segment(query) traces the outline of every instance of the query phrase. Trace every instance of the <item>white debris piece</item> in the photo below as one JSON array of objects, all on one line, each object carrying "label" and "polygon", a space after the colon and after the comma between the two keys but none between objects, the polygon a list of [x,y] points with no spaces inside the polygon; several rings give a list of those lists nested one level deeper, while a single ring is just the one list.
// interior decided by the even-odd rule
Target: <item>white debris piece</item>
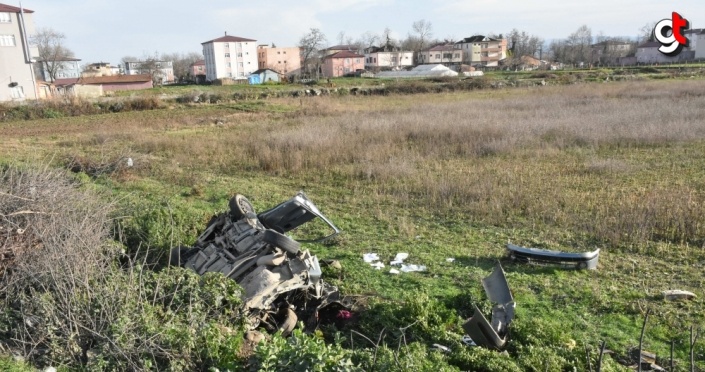
[{"label": "white debris piece", "polygon": [[465,335],[461,338],[461,342],[462,342],[467,346],[477,346],[470,336],[466,335]]},{"label": "white debris piece", "polygon": [[394,259],[390,263],[390,265],[399,265],[403,264],[403,261],[408,258],[409,254],[407,253],[397,253]]},{"label": "white debris piece", "polygon": [[698,297],[693,293],[688,291],[680,290],[667,290],[663,292],[664,299],[671,301],[685,299],[687,300],[692,299]]},{"label": "white debris piece", "polygon": [[447,262],[451,263],[455,261],[455,258],[446,258],[446,262]]},{"label": "white debris piece", "polygon": [[401,269],[402,272],[422,272],[426,271],[426,266],[424,265],[416,265],[412,264],[408,265],[402,264]]},{"label": "white debris piece", "polygon": [[389,272],[390,274],[394,274],[396,275],[400,274],[400,271],[397,270],[393,268],[391,268]]},{"label": "white debris piece", "polygon": [[370,265],[378,270],[382,270],[380,269],[385,267],[385,266],[382,262],[376,261],[378,262],[371,263]]},{"label": "white debris piece", "polygon": [[130,156],[130,158],[127,158],[127,167],[133,167],[134,163],[133,164],[133,160]]},{"label": "white debris piece", "polygon": [[375,253],[367,253],[363,255],[363,258],[364,262],[369,263],[376,262],[374,261],[379,261],[379,256]]},{"label": "white debris piece", "polygon": [[433,344],[432,347],[433,348],[440,351],[448,353],[451,352],[451,349],[446,346],[445,346],[438,344]]}]

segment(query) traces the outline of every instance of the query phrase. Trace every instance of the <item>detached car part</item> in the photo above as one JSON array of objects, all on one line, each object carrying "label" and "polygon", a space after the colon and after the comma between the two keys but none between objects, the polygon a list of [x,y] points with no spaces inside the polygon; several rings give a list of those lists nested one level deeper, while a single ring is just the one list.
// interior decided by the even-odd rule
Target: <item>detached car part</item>
[{"label": "detached car part", "polygon": [[598,262],[600,249],[590,252],[572,253],[535,248],[530,248],[522,247],[511,244],[507,244],[507,248],[510,258],[517,261],[529,263],[548,264],[553,264],[564,268],[585,269],[596,269]]},{"label": "detached car part", "polygon": [[315,323],[319,309],[341,299],[336,287],[324,283],[321,278],[322,273],[318,259],[307,250],[301,250],[301,243],[283,234],[319,217],[332,229],[332,233],[314,241],[325,240],[340,233],[339,229],[323,215],[317,207],[301,192],[291,199],[257,215],[253,206],[243,195],[235,195],[229,202],[230,210],[213,217],[192,248],[178,247],[171,252],[171,263],[191,269],[201,275],[207,272],[220,272],[239,283],[244,289],[243,300],[250,317],[253,329],[261,323],[269,330],[290,333],[298,319],[308,319],[308,324]]},{"label": "detached car part", "polygon": [[474,307],[474,315],[463,324],[463,328],[476,345],[499,351],[505,348],[508,338],[509,327],[514,317],[514,310],[516,305],[510,290],[503,270],[500,264],[498,263],[491,274],[482,280],[482,284],[489,299],[493,304],[491,322],[487,320],[475,304]]}]

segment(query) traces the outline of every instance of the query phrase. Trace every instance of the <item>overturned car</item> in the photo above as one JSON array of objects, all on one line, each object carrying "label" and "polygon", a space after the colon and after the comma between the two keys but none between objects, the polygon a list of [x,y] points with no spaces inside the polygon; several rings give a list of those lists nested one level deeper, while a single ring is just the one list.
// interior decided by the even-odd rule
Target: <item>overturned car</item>
[{"label": "overturned car", "polygon": [[319,310],[333,303],[341,304],[338,289],[322,281],[319,259],[307,250],[302,250],[299,242],[284,234],[316,218],[324,222],[330,232],[321,237],[299,241],[322,241],[331,238],[340,233],[339,229],[321,213],[302,191],[292,198],[258,215],[247,198],[238,194],[231,199],[229,204],[230,210],[213,217],[192,248],[184,247],[173,249],[170,259],[171,264],[191,269],[201,275],[207,272],[220,272],[239,283],[244,288],[243,299],[251,327],[262,326],[270,332],[279,330],[286,334],[292,331],[299,319],[305,321],[307,326],[313,326],[317,324]]}]

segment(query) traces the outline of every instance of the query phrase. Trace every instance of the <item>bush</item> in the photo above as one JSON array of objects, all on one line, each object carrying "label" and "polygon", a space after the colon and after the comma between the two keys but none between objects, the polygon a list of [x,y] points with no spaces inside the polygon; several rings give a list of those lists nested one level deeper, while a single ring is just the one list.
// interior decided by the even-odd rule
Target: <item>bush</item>
[{"label": "bush", "polygon": [[97,195],[83,190],[62,171],[36,171],[8,167],[0,171],[0,212],[4,217],[0,222],[0,238],[10,243],[4,247],[7,259],[2,261],[5,273],[0,282],[0,337],[4,348],[20,354],[37,366],[50,365],[89,370],[144,369],[193,370],[210,366],[233,368],[238,362],[237,357],[242,337],[240,322],[240,289],[235,282],[219,274],[201,276],[182,268],[168,268],[159,272],[151,271],[121,255],[122,246],[109,239],[111,232],[110,206],[101,201]]},{"label": "bush", "polygon": [[259,344],[255,352],[254,363],[253,367],[261,371],[362,371],[362,369],[352,364],[351,357],[351,352],[342,348],[338,343],[326,344],[324,340],[314,335],[305,335],[300,329],[296,329],[289,338],[284,338],[279,335],[275,335],[270,342]]}]

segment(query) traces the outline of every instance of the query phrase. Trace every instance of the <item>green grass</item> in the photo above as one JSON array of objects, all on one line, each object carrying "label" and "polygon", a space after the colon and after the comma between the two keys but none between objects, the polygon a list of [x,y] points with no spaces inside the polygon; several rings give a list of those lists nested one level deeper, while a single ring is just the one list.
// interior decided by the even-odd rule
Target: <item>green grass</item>
[{"label": "green grass", "polygon": [[[130,250],[142,243],[163,251],[174,245],[191,244],[212,214],[226,210],[230,195],[244,193],[259,211],[267,209],[303,190],[344,232],[331,244],[304,244],[320,258],[340,259],[343,270],[325,269],[325,279],[360,301],[360,320],[343,330],[342,346],[349,349],[352,328],[375,340],[383,329],[388,333],[376,367],[399,368],[394,353],[400,349],[401,364],[422,369],[585,369],[585,347],[595,359],[600,340],[606,340],[615,360],[637,344],[645,309],[652,309],[644,348],[667,357],[671,339],[676,339],[676,357],[682,370],[687,364],[686,332],[691,325],[704,326],[703,299],[705,160],[705,133],[702,129],[703,92],[699,82],[683,85],[666,82],[651,82],[551,88],[541,92],[521,90],[390,97],[328,97],[241,102],[166,110],[31,121],[0,126],[0,135],[8,139],[0,148],[3,162],[42,158],[60,166],[65,157],[76,154],[99,163],[130,155],[137,166],[110,174],[80,176],[85,185],[109,193],[118,203]],[[461,323],[472,314],[473,303],[487,312],[490,306],[479,281],[501,261],[518,306],[509,357],[460,346]],[[575,251],[602,249],[597,271],[571,271],[512,263],[505,258],[505,243]],[[408,262],[428,266],[427,272],[390,275],[387,268],[378,272],[362,261],[363,253],[377,252],[386,264],[397,252],[409,252]],[[672,288],[692,290],[700,296],[691,302],[664,302],[659,293]],[[427,353],[433,342],[450,346],[455,352],[447,355]],[[410,347],[399,348],[402,328],[419,320],[404,333]],[[703,346],[698,343],[695,356],[702,368]],[[371,366],[368,353],[352,358]],[[324,328],[324,337],[331,342],[335,329]],[[355,350],[371,345],[356,337]],[[681,119],[664,122],[671,109]]]}]

